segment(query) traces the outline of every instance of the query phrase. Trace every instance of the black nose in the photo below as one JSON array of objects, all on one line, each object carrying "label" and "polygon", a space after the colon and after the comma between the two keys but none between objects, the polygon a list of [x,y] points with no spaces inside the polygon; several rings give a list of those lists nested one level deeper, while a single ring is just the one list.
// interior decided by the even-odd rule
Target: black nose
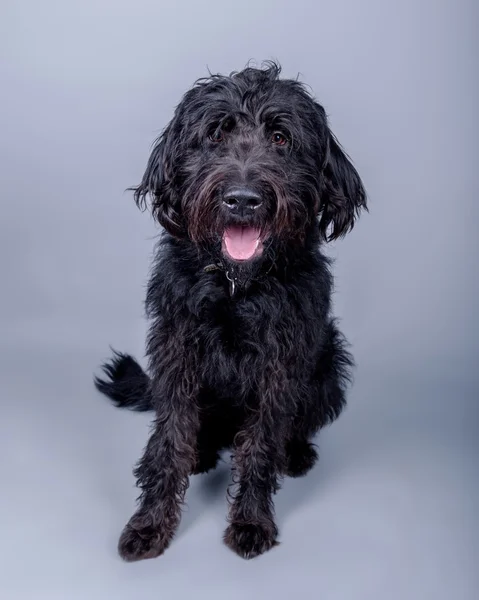
[{"label": "black nose", "polygon": [[255,191],[245,187],[232,188],[225,193],[223,197],[223,203],[233,212],[240,214],[240,215],[258,208],[262,203],[262,197]]}]

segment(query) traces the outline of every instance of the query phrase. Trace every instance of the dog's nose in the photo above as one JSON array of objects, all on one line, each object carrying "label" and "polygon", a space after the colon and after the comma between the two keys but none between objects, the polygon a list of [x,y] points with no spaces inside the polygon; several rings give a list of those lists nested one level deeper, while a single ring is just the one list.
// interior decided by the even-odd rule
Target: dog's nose
[{"label": "dog's nose", "polygon": [[233,212],[240,214],[257,209],[262,203],[262,197],[255,191],[245,187],[241,188],[235,188],[227,191],[223,197],[223,203]]}]

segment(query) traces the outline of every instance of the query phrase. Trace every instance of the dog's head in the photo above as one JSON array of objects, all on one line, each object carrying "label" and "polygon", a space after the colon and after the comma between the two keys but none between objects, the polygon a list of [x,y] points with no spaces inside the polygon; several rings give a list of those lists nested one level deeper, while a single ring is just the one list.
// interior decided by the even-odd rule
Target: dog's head
[{"label": "dog's head", "polygon": [[244,264],[260,259],[267,249],[283,243],[304,241],[312,230],[318,231],[323,239],[332,240],[345,235],[352,227],[361,209],[366,207],[366,195],[359,175],[329,129],[325,112],[298,81],[279,79],[280,69],[275,63],[264,69],[249,68],[229,76],[216,75],[200,80],[185,94],[171,121],[155,144],[141,183],[135,190],[135,200],[140,207],[145,208],[150,197],[153,216],[173,236],[184,237],[202,247],[217,248],[227,260]]}]

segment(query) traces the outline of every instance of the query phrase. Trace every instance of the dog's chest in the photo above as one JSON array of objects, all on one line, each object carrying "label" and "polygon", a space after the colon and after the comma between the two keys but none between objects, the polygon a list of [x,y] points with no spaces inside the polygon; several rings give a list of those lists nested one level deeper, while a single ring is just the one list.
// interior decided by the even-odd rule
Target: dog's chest
[{"label": "dog's chest", "polygon": [[237,358],[249,354],[260,347],[264,347],[266,342],[264,332],[266,319],[259,308],[251,303],[235,304],[231,303],[222,310],[215,313],[212,324],[212,336],[208,336],[210,342],[225,355]]},{"label": "dog's chest", "polygon": [[263,298],[247,301],[229,302],[219,306],[209,314],[209,318],[203,322],[201,329],[202,369],[209,385],[217,389],[236,389],[240,396],[254,389],[265,371],[284,368],[295,372],[302,367],[295,363],[304,362],[305,356],[314,351],[311,333],[314,326],[308,325],[303,314],[295,307],[294,303],[273,301]]},{"label": "dog's chest", "polygon": [[217,313],[214,319],[203,329],[202,342],[202,369],[208,384],[217,390],[229,390],[229,394],[241,396],[248,392],[248,387],[254,386],[255,374],[261,373],[263,364],[268,353],[264,329],[260,319],[251,314],[239,311]]}]

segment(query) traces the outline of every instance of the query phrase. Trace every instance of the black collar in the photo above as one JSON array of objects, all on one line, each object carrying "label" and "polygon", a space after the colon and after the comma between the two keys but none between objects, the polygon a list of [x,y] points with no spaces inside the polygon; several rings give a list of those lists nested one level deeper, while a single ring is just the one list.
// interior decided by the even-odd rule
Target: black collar
[{"label": "black collar", "polygon": [[218,271],[223,271],[229,283],[229,287],[230,297],[234,297],[236,293],[238,285],[237,284],[238,279],[231,270],[226,268],[221,262],[217,263],[213,263],[206,266],[203,270],[206,273],[210,273]]},{"label": "black collar", "polygon": [[242,282],[236,269],[230,265],[225,265],[222,261],[209,264],[202,270],[206,273],[213,273],[218,271],[222,271],[229,283],[229,293],[231,298],[234,298],[240,288],[246,289],[247,285],[253,281],[258,281],[264,279],[270,272],[274,265],[274,261],[264,273],[261,273],[261,268],[256,276],[251,278],[246,282]]}]

